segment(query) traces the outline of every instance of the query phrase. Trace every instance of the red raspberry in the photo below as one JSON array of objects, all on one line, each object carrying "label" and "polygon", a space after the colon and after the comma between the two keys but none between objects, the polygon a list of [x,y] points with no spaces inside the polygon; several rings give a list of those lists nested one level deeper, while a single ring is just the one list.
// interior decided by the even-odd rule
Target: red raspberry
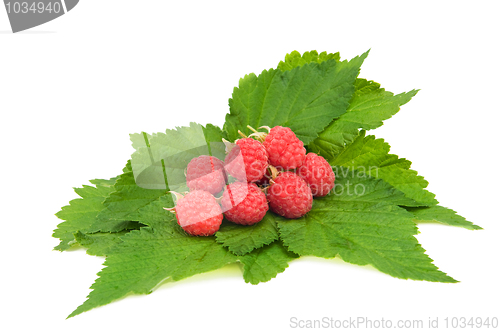
[{"label": "red raspberry", "polygon": [[276,126],[270,130],[263,143],[269,155],[270,164],[277,167],[281,167],[285,169],[294,169],[302,165],[306,154],[306,150],[304,147],[303,142],[298,139],[291,129],[287,127]]},{"label": "red raspberry", "polygon": [[197,190],[204,190],[209,192],[212,194],[216,194],[220,192],[225,185],[224,165],[222,161],[215,157],[204,155],[192,159],[187,166],[186,177],[187,185],[190,191]]},{"label": "red raspberry", "polygon": [[228,173],[239,181],[250,182],[254,182],[260,180],[263,176],[268,165],[268,155],[266,150],[261,143],[251,138],[243,138],[236,141],[236,145],[228,154],[225,159],[225,166]]},{"label": "red raspberry", "polygon": [[265,194],[253,183],[237,182],[227,186],[223,194],[221,202],[222,208],[224,212],[224,216],[229,220],[237,224],[246,225],[251,225],[257,223],[262,220],[269,208]]},{"label": "red raspberry", "polygon": [[267,196],[271,210],[278,214],[287,218],[300,218],[312,209],[313,198],[311,190],[305,181],[300,177],[294,173],[290,172],[284,172],[279,174],[269,187]]},{"label": "red raspberry", "polygon": [[323,157],[313,153],[308,153],[302,166],[298,170],[298,175],[308,183],[311,189],[313,196],[319,197],[326,196],[334,186],[335,176],[331,166],[329,164]]},{"label": "red raspberry", "polygon": [[194,190],[178,200],[175,208],[176,216],[178,223],[184,230],[187,234],[198,236],[209,236],[218,231],[223,219],[222,211],[215,199],[209,192],[200,190]]}]

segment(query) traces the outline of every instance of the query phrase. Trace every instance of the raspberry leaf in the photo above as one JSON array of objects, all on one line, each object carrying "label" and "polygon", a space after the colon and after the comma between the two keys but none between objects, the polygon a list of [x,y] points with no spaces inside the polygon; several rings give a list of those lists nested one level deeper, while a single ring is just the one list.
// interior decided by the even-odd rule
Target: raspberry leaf
[{"label": "raspberry leaf", "polygon": [[140,187],[153,190],[158,189],[180,192],[187,191],[185,172],[187,165],[191,159],[204,155],[211,155],[224,161],[226,147],[222,141],[224,137],[222,130],[216,126],[210,124],[204,127],[194,122],[187,126],[152,134],[134,134],[130,136],[132,144],[136,151],[132,154],[131,166],[136,184]]},{"label": "raspberry leaf", "polygon": [[438,270],[414,236],[419,232],[413,221],[413,215],[404,209],[394,204],[394,196],[401,197],[402,193],[381,181],[356,172],[338,173],[335,193],[323,198],[315,199],[312,211],[302,218],[284,222],[278,221],[279,232],[284,245],[291,251],[301,255],[313,255],[326,258],[340,256],[344,261],[359,265],[371,265],[383,272],[398,278],[442,282],[455,282],[457,281]]},{"label": "raspberry leaf", "polygon": [[102,256],[106,256],[110,248],[117,244],[122,242],[121,237],[128,233],[130,231],[122,231],[114,233],[104,233],[100,232],[98,233],[88,234],[81,232],[75,233],[75,240],[82,246],[87,248],[87,254],[91,255]]},{"label": "raspberry leaf", "polygon": [[[346,112],[337,119],[333,120],[308,147],[310,151],[320,153],[326,158],[332,158],[341,151],[345,145],[353,141],[357,136],[360,129],[368,130],[377,128],[383,125],[382,121],[388,119],[398,112],[400,107],[410,101],[413,96],[415,96],[418,90],[413,90],[407,93],[403,93],[395,96],[393,93],[386,91],[378,83],[364,79],[358,78],[354,81],[355,89]],[[331,54],[324,52],[318,55],[317,51],[306,52],[301,56],[299,52],[295,51],[285,56],[285,62],[281,61],[277,67],[284,71],[292,69],[313,62],[320,63],[328,59],[334,59],[340,62],[340,57],[339,53]]]},{"label": "raspberry leaf", "polygon": [[330,159],[339,154],[343,149],[345,145],[351,143],[357,136],[360,129],[368,130],[377,128],[383,125],[383,121],[390,118],[399,111],[400,107],[410,101],[416,94],[419,90],[413,90],[409,92],[396,95],[384,89],[377,83],[363,79],[357,79],[355,83],[355,92],[345,113],[330,123],[308,147],[311,152],[320,152],[325,158]]},{"label": "raspberry leaf", "polygon": [[[395,96],[393,93],[386,91],[378,83],[364,79],[357,78],[354,83],[355,89],[346,112],[336,119],[331,122],[308,147],[310,151],[320,153],[326,158],[332,158],[341,151],[345,145],[353,141],[357,136],[360,129],[368,130],[377,128],[383,125],[383,121],[390,118],[399,111],[400,107],[410,101],[413,96],[415,96],[418,90],[413,90],[407,93],[403,93]],[[306,52],[301,56],[299,52],[295,51],[285,56],[285,60],[279,63],[278,68],[284,71],[299,67],[312,62],[320,63],[326,60],[333,59],[340,62],[340,57],[339,53],[329,54],[323,52],[319,55],[317,51]]]},{"label": "raspberry leaf", "polygon": [[[168,130],[164,133],[149,134],[143,133],[130,135],[132,141],[132,145],[136,150],[124,169],[124,173],[119,176],[114,187],[115,191],[110,194],[104,202],[104,208],[98,216],[101,224],[101,231],[105,232],[110,230],[114,223],[118,221],[131,220],[152,226],[161,225],[163,221],[171,219],[171,214],[162,208],[167,207],[173,207],[172,197],[168,192],[171,186],[175,186],[180,180],[186,182],[183,174],[181,179],[169,178],[166,171],[167,167],[175,168],[183,173],[183,168],[178,167],[179,159],[189,157],[196,157],[210,150],[224,155],[223,132],[219,127],[209,124],[204,127],[192,122],[189,127],[180,127],[174,130]],[[141,175],[141,171],[150,166],[153,170],[147,175],[146,181]]]},{"label": "raspberry leaf", "polygon": [[279,69],[264,70],[260,75],[250,74],[241,79],[238,88],[234,89],[232,97],[229,101],[230,113],[226,117],[224,128],[230,141],[239,138],[238,129],[246,134],[250,134],[247,124],[256,128],[263,126],[273,127],[279,125],[291,128],[299,138],[306,144],[312,142],[330,121],[346,112],[349,100],[354,92],[354,81],[358,75],[360,67],[369,52],[362,55],[351,60],[339,62],[334,59],[327,60],[320,63],[312,62],[283,72]]},{"label": "raspberry leaf", "polygon": [[436,206],[426,207],[420,207],[414,208],[408,207],[406,208],[409,212],[413,214],[415,222],[419,223],[428,222],[436,222],[449,225],[462,227],[473,230],[483,229],[479,226],[474,224],[463,217],[457,214],[454,210],[440,206]]},{"label": "raspberry leaf", "polygon": [[145,206],[139,209],[130,215],[130,218],[135,220],[145,225],[151,226],[152,228],[163,227],[165,223],[169,222],[172,218],[172,213],[163,209],[174,207],[174,203],[170,194],[167,194],[159,197]]},{"label": "raspberry leaf", "polygon": [[415,201],[409,198],[402,192],[386,182],[381,180],[377,180],[371,177],[367,173],[357,171],[352,168],[340,167],[335,167],[334,170],[336,177],[335,186],[329,195],[334,197],[335,200],[348,201],[384,202],[382,203],[403,206],[412,206],[417,204]]},{"label": "raspberry leaf", "polygon": [[290,70],[308,63],[314,62],[319,63],[329,60],[333,60],[340,61],[340,56],[339,52],[335,53],[329,53],[325,52],[319,53],[315,50],[309,52],[305,52],[301,55],[298,51],[294,51],[289,54],[285,55],[285,61],[281,61],[278,65],[278,69],[282,71]]},{"label": "raspberry leaf", "polygon": [[107,187],[107,188],[111,187],[116,183],[117,177],[113,177],[115,178],[107,179],[97,179],[89,180],[89,182],[97,187]]},{"label": "raspberry leaf", "polygon": [[271,243],[278,239],[279,237],[276,224],[276,219],[282,218],[268,211],[262,220],[256,224],[249,226],[238,225],[225,220],[221,226],[220,230],[216,234],[216,240],[236,255],[243,255],[263,246]]},{"label": "raspberry leaf", "polygon": [[243,275],[245,282],[250,283],[255,285],[259,283],[268,281],[277,276],[277,274],[283,272],[288,267],[288,263],[292,260],[299,257],[299,256],[289,251],[282,245],[281,241],[274,241],[274,242],[261,248],[255,250],[243,256],[239,257],[240,262],[244,264],[243,271]]},{"label": "raspberry leaf", "polygon": [[211,124],[207,124],[206,126],[202,127],[205,137],[209,151],[209,155],[214,156],[224,161],[226,153],[226,147],[224,143],[223,144],[223,139],[227,139],[226,133],[222,131],[219,127]]},{"label": "raspberry leaf", "polygon": [[197,274],[217,269],[237,261],[236,257],[215,241],[214,237],[192,237],[185,234],[171,217],[170,223],[164,223],[162,227],[158,227],[154,230],[149,227],[144,227],[139,230],[135,230],[121,237],[122,242],[114,246],[108,251],[104,269],[98,273],[99,277],[92,286],[87,300],[68,316],[68,318],[123,297],[130,293],[139,294],[147,294],[165,280],[176,281]]},{"label": "raspberry leaf", "polygon": [[[97,216],[104,208],[103,202],[114,190],[113,185],[117,179],[115,178],[109,180],[97,179],[89,181],[96,186],[85,185],[81,188],[74,188],[75,192],[82,198],[72,200],[69,205],[62,208],[56,215],[58,218],[66,220],[56,226],[58,227],[54,230],[53,237],[61,239],[61,243],[53,249],[62,251],[67,250],[76,243],[74,234],[78,232],[89,233],[99,232],[101,228]],[[113,224],[112,230],[117,232],[125,229],[136,228],[137,224],[126,221]]]},{"label": "raspberry leaf", "polygon": [[205,138],[206,142],[210,145],[210,143],[217,142],[221,142],[223,138],[227,139],[224,132],[218,126],[210,124],[205,125],[207,126],[202,126],[202,128]]},{"label": "raspberry leaf", "polygon": [[119,176],[114,186],[115,191],[110,194],[103,202],[104,208],[98,215],[99,222],[98,227],[101,232],[106,232],[117,231],[117,227],[125,222],[132,221],[139,221],[136,215],[138,210],[145,207],[155,201],[161,196],[168,195],[166,190],[154,189],[146,189],[141,187],[136,184],[131,167],[130,160],[124,173]]},{"label": "raspberry leaf", "polygon": [[373,136],[365,136],[365,131],[361,131],[358,137],[335,157],[328,160],[331,165],[347,167],[353,170],[362,171],[373,177],[382,179],[404,193],[409,198],[417,202],[410,204],[406,203],[400,205],[413,206],[419,206],[434,205],[438,203],[434,194],[426,190],[428,182],[415,171],[410,169],[411,163],[410,161],[389,153],[390,147],[383,139],[377,139]]}]

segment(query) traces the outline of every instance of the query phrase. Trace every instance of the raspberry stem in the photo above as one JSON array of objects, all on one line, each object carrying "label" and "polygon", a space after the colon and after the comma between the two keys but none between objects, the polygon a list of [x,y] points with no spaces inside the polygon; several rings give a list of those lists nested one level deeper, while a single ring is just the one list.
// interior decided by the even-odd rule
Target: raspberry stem
[{"label": "raspberry stem", "polygon": [[269,168],[271,172],[271,178],[269,182],[272,184],[274,183],[274,181],[276,178],[280,173],[277,168],[271,165],[270,164]]},{"label": "raspberry stem", "polygon": [[174,204],[176,204],[178,200],[182,199],[184,196],[181,194],[174,191],[170,191],[167,193],[173,194],[175,198],[174,199]]},{"label": "raspberry stem", "polygon": [[[173,194],[175,197],[174,201],[174,205],[176,205],[177,201],[183,198],[184,196],[182,194],[172,191],[170,191],[166,193],[168,193]],[[176,214],[175,206],[171,208],[167,208],[165,207],[162,209],[164,209],[174,214]]]},{"label": "raspberry stem", "polygon": [[[267,133],[261,132],[259,132],[249,125],[247,125],[247,128],[254,132],[248,136],[251,137],[256,137],[256,138],[259,142],[263,143],[267,135]],[[259,127],[259,129],[262,128],[266,128],[268,131],[269,133],[270,129],[268,126],[262,126],[264,127]]]},{"label": "raspberry stem", "polygon": [[258,131],[254,129],[254,128],[249,125],[247,125],[247,129],[248,128],[255,133],[258,133]]},{"label": "raspberry stem", "polygon": [[227,139],[222,138],[222,140],[225,146],[225,150],[226,154],[229,154],[233,148],[238,144],[234,143],[230,143],[232,142],[225,140]]},{"label": "raspberry stem", "polygon": [[168,211],[173,214],[176,214],[175,207],[169,208],[164,208],[166,207],[162,208]]},{"label": "raspberry stem", "polygon": [[262,129],[263,128],[267,130],[268,132],[268,134],[271,130],[272,129],[268,126],[262,126],[257,129]]}]

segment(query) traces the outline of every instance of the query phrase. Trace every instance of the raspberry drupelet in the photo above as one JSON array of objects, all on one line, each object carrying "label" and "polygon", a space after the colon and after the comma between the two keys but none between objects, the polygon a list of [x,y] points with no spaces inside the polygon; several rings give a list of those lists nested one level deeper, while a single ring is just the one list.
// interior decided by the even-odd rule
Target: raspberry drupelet
[{"label": "raspberry drupelet", "polygon": [[225,159],[225,168],[228,173],[239,181],[248,182],[254,182],[260,180],[263,176],[268,165],[268,155],[266,150],[261,143],[251,138],[244,138],[236,140],[235,145],[227,155]]},{"label": "raspberry drupelet", "polygon": [[269,208],[266,196],[254,183],[236,182],[235,183],[228,185],[222,196],[221,205],[226,219],[237,224],[246,225],[252,225],[262,220]]},{"label": "raspberry drupelet", "polygon": [[334,186],[335,176],[331,166],[329,164],[323,157],[313,153],[308,153],[302,166],[298,170],[298,175],[308,183],[311,189],[313,196],[320,197],[326,196]]},{"label": "raspberry drupelet", "polygon": [[224,164],[221,160],[212,156],[203,155],[192,159],[187,166],[186,175],[186,179],[187,185],[190,191],[197,190],[205,190],[212,194],[217,194],[224,188],[225,184]]},{"label": "raspberry drupelet", "polygon": [[185,196],[179,199],[174,209],[178,223],[187,234],[198,236],[210,236],[219,230],[223,217],[222,211],[214,196],[207,191],[196,190],[189,193]]},{"label": "raspberry drupelet", "polygon": [[313,202],[313,196],[311,190],[305,181],[300,177],[294,173],[290,172],[282,172],[273,180],[272,180],[267,192],[267,196],[271,210],[276,213],[284,217],[293,219],[301,217],[311,210]]},{"label": "raspberry drupelet", "polygon": [[276,167],[280,167],[286,170],[294,169],[301,166],[305,159],[306,151],[303,142],[299,140],[293,131],[289,127],[274,126],[266,136],[263,142],[263,144],[267,151],[269,156],[269,160],[270,164]]}]

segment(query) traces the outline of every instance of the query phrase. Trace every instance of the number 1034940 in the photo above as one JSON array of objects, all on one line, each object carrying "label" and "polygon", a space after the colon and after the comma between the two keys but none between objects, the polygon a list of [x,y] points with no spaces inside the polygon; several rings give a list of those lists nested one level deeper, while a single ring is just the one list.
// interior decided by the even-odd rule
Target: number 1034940
[{"label": "number 1034940", "polygon": [[30,13],[34,14],[51,13],[58,13],[62,10],[60,2],[56,1],[52,2],[48,2],[47,4],[43,2],[6,2],[5,4],[8,14],[14,13],[17,14],[26,14]]},{"label": "number 1034940", "polygon": [[445,324],[445,328],[466,328],[470,329],[475,328],[492,328],[496,329],[499,325],[498,317],[488,317],[484,318],[480,317],[473,317],[469,318],[465,317],[444,317]]}]

